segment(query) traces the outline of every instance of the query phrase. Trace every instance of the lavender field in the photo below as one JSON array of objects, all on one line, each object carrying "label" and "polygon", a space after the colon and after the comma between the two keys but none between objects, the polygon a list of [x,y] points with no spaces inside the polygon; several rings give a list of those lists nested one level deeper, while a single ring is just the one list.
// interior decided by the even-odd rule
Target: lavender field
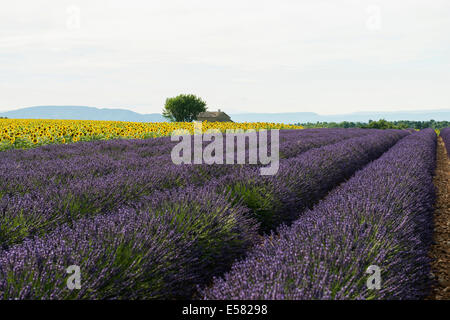
[{"label": "lavender field", "polygon": [[443,141],[444,141],[448,156],[449,154],[450,156],[450,128],[446,128],[440,131],[440,137],[442,137]]},{"label": "lavender field", "polygon": [[[435,193],[433,178],[436,162],[436,133],[430,129],[420,131],[359,129],[280,130],[280,158],[278,174],[260,175],[261,164],[189,164],[175,165],[170,158],[175,144],[168,137],[142,140],[119,140],[84,142],[66,145],[52,145],[26,150],[1,151],[0,166],[0,299],[264,299],[423,299],[429,295],[433,283],[430,277],[431,259],[428,254],[432,242]],[[367,287],[369,266],[379,266],[382,277],[381,288],[373,289]],[[69,288],[67,268],[76,265],[82,274],[80,288]],[[449,148],[450,138],[448,128],[440,133]]]}]

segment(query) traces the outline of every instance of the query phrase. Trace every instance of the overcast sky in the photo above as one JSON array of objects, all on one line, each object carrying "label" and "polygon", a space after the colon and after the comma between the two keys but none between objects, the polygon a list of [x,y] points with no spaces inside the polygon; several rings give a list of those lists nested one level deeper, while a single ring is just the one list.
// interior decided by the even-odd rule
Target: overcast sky
[{"label": "overcast sky", "polygon": [[372,1],[332,0],[126,0],[16,0],[2,2],[0,9],[0,111],[38,105],[86,105],[100,107],[128,108],[141,113],[160,113],[166,98],[181,93],[193,93],[201,96],[212,110],[220,108],[230,113],[243,112],[285,112],[310,111],[325,114],[380,110],[450,109],[450,0],[376,0]]}]

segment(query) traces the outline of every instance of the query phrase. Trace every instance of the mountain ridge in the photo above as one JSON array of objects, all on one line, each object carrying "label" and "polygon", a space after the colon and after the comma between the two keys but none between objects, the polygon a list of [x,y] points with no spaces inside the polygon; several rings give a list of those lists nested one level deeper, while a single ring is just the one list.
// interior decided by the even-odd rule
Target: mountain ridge
[{"label": "mountain ridge", "polygon": [[[374,120],[385,119],[389,121],[407,120],[414,121],[423,121],[434,120],[439,121],[446,120],[450,120],[450,109],[442,109],[440,110],[420,110],[388,112],[375,111],[371,112],[357,112],[345,114],[326,115],[322,115],[312,112],[295,112],[273,113],[249,113],[229,114],[233,121],[238,122],[281,122],[285,123],[328,122],[340,122],[344,121],[355,122],[368,122],[368,120]],[[33,106],[5,112],[0,112],[0,117],[5,117],[19,119],[52,119],[85,120],[120,121],[141,122],[162,122],[167,121],[162,115],[157,113],[149,114],[143,114],[125,109],[100,108],[85,106]]]}]

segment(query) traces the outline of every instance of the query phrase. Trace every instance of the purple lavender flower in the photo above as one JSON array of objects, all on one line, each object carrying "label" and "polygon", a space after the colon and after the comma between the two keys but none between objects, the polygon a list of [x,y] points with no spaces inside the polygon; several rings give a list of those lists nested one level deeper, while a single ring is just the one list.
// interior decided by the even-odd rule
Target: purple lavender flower
[{"label": "purple lavender flower", "polygon": [[[335,189],[311,210],[305,213],[289,227],[285,226],[280,227],[277,234],[266,236],[262,244],[254,248],[245,259],[235,263],[231,271],[222,278],[216,278],[213,285],[203,289],[201,293],[205,299],[418,299],[426,296],[430,289],[430,260],[428,253],[432,239],[434,192],[432,177],[435,166],[436,134],[428,129],[404,138],[380,158],[359,171],[348,181]],[[380,290],[368,290],[366,269],[374,264],[381,268],[382,285]]]},{"label": "purple lavender flower", "polygon": [[441,130],[440,131],[440,137],[442,137],[443,141],[444,141],[447,152],[448,157],[450,157],[450,128],[445,128]]}]

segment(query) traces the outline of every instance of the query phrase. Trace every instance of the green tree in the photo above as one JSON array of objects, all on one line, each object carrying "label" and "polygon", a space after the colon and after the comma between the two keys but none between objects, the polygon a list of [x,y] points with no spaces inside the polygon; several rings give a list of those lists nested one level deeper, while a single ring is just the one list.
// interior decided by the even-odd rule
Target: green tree
[{"label": "green tree", "polygon": [[199,113],[206,111],[206,103],[200,98],[192,94],[182,94],[172,98],[167,98],[163,111],[163,116],[171,121],[184,122],[190,122],[196,119]]},{"label": "green tree", "polygon": [[369,120],[369,124],[367,127],[367,128],[376,129],[390,129],[394,128],[392,124],[384,119],[381,119],[377,121],[373,121]]}]

